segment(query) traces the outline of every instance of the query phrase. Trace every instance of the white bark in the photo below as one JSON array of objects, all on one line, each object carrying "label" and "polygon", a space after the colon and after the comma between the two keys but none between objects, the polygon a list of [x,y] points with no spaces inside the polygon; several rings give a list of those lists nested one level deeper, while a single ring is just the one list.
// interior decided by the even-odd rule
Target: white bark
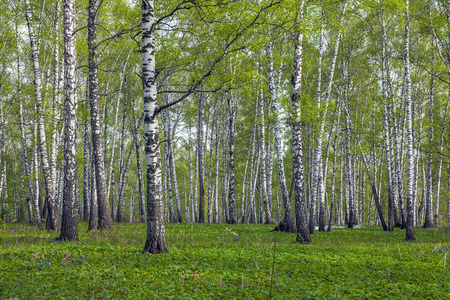
[{"label": "white bark", "polygon": [[76,27],[76,21],[75,0],[64,0],[64,54],[65,76],[65,116],[64,163],[63,216],[62,220],[60,240],[78,240],[78,212],[76,195],[77,175],[77,149],[76,145],[77,135],[77,112],[78,102],[77,98],[76,69],[76,37],[75,33]]},{"label": "white bark", "polygon": [[[297,27],[295,33],[295,38],[294,65],[291,83],[293,88],[293,92],[291,97],[294,110],[293,137],[293,172],[295,188],[295,205],[297,232],[297,241],[303,243],[311,243],[311,239],[307,223],[306,200],[304,174],[303,157],[303,149],[301,121],[301,103],[302,81],[303,51],[303,31]],[[303,22],[305,1],[301,0],[296,19],[297,23],[296,26],[299,26]]]},{"label": "white bark", "polygon": [[408,160],[407,183],[407,215],[406,236],[406,240],[409,241],[415,240],[413,232],[414,213],[413,200],[414,161],[413,146],[412,121],[411,87],[409,52],[409,0],[406,0],[405,21],[405,45],[404,54],[405,76],[406,89],[405,91],[406,105],[405,103],[406,115],[407,137],[407,154]]},{"label": "white bark", "polygon": [[156,114],[157,104],[157,89],[156,82],[155,63],[154,4],[153,0],[142,1],[142,51],[143,65],[142,72],[143,76],[144,102],[145,146],[145,150],[147,163],[147,237],[143,252],[158,253],[163,253],[167,252],[164,221],[164,209],[162,200],[161,173],[161,162],[158,119]]}]

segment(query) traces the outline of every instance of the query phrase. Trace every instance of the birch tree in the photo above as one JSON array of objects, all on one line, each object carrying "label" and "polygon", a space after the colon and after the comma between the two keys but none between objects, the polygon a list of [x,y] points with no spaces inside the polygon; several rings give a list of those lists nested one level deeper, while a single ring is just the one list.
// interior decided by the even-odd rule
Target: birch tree
[{"label": "birch tree", "polygon": [[404,63],[405,69],[405,96],[406,104],[405,102],[406,118],[407,140],[407,154],[408,160],[407,183],[407,211],[406,240],[411,241],[415,240],[413,230],[414,217],[413,196],[414,165],[412,122],[412,114],[411,91],[410,65],[409,50],[409,0],[406,0],[405,19]]},{"label": "birch tree", "polygon": [[304,0],[300,0],[300,4],[297,13],[296,20],[295,39],[294,62],[294,68],[291,82],[293,90],[292,97],[291,97],[294,110],[293,135],[293,166],[295,190],[295,205],[297,232],[297,241],[303,243],[311,243],[311,239],[308,227],[306,208],[306,200],[304,174],[303,157],[303,147],[301,121],[301,103],[302,81],[303,53],[303,28],[301,28],[304,16],[305,2]]},{"label": "birch tree", "polygon": [[76,50],[75,46],[76,38],[76,19],[75,0],[64,0],[64,42],[65,90],[65,118],[64,126],[65,130],[64,147],[64,175],[63,204],[63,215],[61,227],[61,234],[59,239],[63,241],[78,240],[78,211],[76,203],[76,184],[77,162],[77,149],[76,145],[77,135],[77,111],[76,74]]},{"label": "birch tree", "polygon": [[89,67],[89,94],[91,125],[93,156],[92,154],[95,169],[96,181],[96,188],[98,208],[98,229],[111,230],[112,226],[111,214],[107,192],[105,162],[103,148],[102,133],[100,120],[99,103],[98,63],[97,38],[97,16],[99,12],[101,4],[96,0],[89,0],[88,13],[88,39],[89,57],[88,61]]}]

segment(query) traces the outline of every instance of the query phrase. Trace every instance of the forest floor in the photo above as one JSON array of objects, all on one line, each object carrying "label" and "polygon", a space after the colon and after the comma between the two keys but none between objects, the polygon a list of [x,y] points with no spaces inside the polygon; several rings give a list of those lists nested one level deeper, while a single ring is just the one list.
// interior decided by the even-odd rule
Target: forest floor
[{"label": "forest floor", "polygon": [[405,231],[398,229],[391,233],[383,231],[379,228],[335,229],[328,233],[315,233],[312,237],[313,243],[309,245],[295,243],[295,234],[270,232],[274,225],[166,224],[166,236],[169,253],[156,255],[141,254],[144,245],[146,231],[145,224],[116,224],[112,232],[87,232],[87,223],[79,224],[79,242],[55,242],[58,233],[48,233],[23,224],[2,223],[0,227],[0,299],[126,299],[291,299],[450,299],[450,276],[448,271],[450,263],[450,234],[447,229],[415,229],[416,242],[404,242]]}]

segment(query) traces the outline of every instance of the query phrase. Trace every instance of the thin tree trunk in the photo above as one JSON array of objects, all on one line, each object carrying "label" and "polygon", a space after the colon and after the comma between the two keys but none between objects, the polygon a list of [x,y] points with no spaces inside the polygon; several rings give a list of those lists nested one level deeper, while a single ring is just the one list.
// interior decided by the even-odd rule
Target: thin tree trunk
[{"label": "thin tree trunk", "polygon": [[228,224],[236,224],[237,222],[236,202],[235,191],[235,154],[234,150],[235,132],[236,108],[236,104],[234,103],[234,99],[231,93],[228,98],[229,114],[229,155],[230,153],[229,162],[229,180],[228,203],[229,215]]},{"label": "thin tree trunk", "polygon": [[[113,170],[114,170],[113,166],[115,161],[114,152],[115,152],[116,132],[116,128],[118,120],[119,111],[121,96],[122,87],[125,80],[125,71],[128,63],[128,59],[130,55],[131,51],[130,51],[124,65],[122,73],[122,77],[119,88],[120,93],[119,91],[117,98],[115,116],[114,126],[112,132],[113,132],[112,141],[111,152],[110,165],[108,171],[109,177],[108,175],[107,192],[107,198],[109,199],[112,182],[114,179]],[[114,219],[114,205],[112,205],[111,210],[111,218]],[[114,199],[112,196],[112,204],[114,203]],[[114,194],[114,189],[113,192]]]},{"label": "thin tree trunk", "polygon": [[168,142],[169,148],[169,153],[170,163],[172,175],[174,192],[175,192],[175,199],[177,214],[177,220],[178,224],[183,222],[182,218],[181,207],[181,201],[179,193],[177,177],[174,156],[174,152],[173,147],[172,138],[175,134],[175,130],[176,126],[171,127],[170,122],[170,114],[168,114],[169,124],[169,138],[170,138]]},{"label": "thin tree trunk", "polygon": [[121,183],[118,189],[118,197],[117,195],[118,203],[118,209],[117,216],[118,222],[123,222],[125,221],[124,214],[124,202],[125,202],[124,198],[126,182],[127,174],[131,161],[132,154],[135,148],[132,145],[134,141],[132,141],[127,158],[125,165],[123,168],[123,172],[121,180]]},{"label": "thin tree trunk", "polygon": [[411,87],[410,71],[409,60],[409,0],[406,0],[405,19],[405,50],[404,54],[406,91],[405,95],[406,101],[405,110],[406,108],[407,140],[407,147],[408,149],[407,153],[408,159],[407,200],[406,198],[407,206],[407,215],[406,238],[407,241],[411,241],[415,240],[413,230],[414,217],[413,196],[414,165],[413,146],[412,126],[412,122]]},{"label": "thin tree trunk", "polygon": [[388,120],[387,97],[386,62],[387,59],[386,54],[386,39],[384,11],[382,11],[382,73],[382,87],[383,109],[384,133],[384,144],[386,155],[385,154],[386,162],[387,188],[388,190],[388,231],[393,231],[395,223],[394,212],[394,196],[392,183],[391,176],[392,175],[391,168],[391,160],[390,139],[389,132],[390,132]]},{"label": "thin tree trunk", "polygon": [[89,0],[88,15],[88,39],[89,57],[88,61],[89,67],[89,94],[92,140],[92,156],[94,164],[96,177],[95,182],[97,196],[98,222],[97,229],[112,230],[112,222],[108,196],[105,164],[106,164],[103,146],[99,107],[99,94],[98,71],[97,34],[97,16],[102,2],[98,3],[98,0]]},{"label": "thin tree trunk", "polygon": [[218,224],[219,220],[218,204],[219,194],[219,164],[219,158],[220,138],[220,128],[219,124],[217,124],[216,129],[216,133],[215,142],[216,140],[215,149],[215,189],[214,196],[215,194],[214,203],[214,209],[213,222]]},{"label": "thin tree trunk", "polygon": [[[116,199],[117,203],[117,207],[116,222],[121,223],[123,220],[122,199],[123,182],[125,178],[124,166],[125,160],[125,130],[126,120],[128,108],[128,93],[126,90],[125,94],[123,110],[122,123],[120,150],[119,163],[119,173],[118,180],[117,195]],[[124,83],[126,89],[127,87],[127,77],[125,74],[124,79]]]},{"label": "thin tree trunk", "polygon": [[[42,87],[41,73],[40,69],[38,51],[38,47],[35,28],[32,23],[33,19],[30,0],[25,0],[26,12],[26,17],[28,26],[28,30],[31,48],[34,76],[34,84],[35,100],[37,119],[37,124],[39,136],[38,140],[39,144],[39,150],[41,157],[42,169],[44,177],[47,207],[48,209],[48,216],[46,224],[46,228],[49,230],[53,230],[57,231],[57,215],[54,211],[54,186],[48,158],[47,145],[45,132],[44,117],[43,113]],[[40,224],[39,220],[38,224]]]},{"label": "thin tree trunk", "polygon": [[331,198],[330,211],[328,223],[328,227],[327,232],[329,232],[331,231],[331,227],[335,202],[335,185],[336,165],[336,148],[335,146],[337,137],[335,140],[333,144],[333,148],[335,155],[333,155],[333,172],[332,176],[331,193]]},{"label": "thin tree trunk", "polygon": [[440,143],[439,159],[439,163],[436,188],[436,196],[434,214],[434,226],[437,227],[439,226],[439,214],[440,192],[441,178],[443,159],[443,150],[444,132],[444,128],[442,131]]},{"label": "thin tree trunk", "polygon": [[170,129],[169,116],[169,112],[167,109],[162,115],[164,130],[165,141],[164,144],[164,161],[165,171],[164,175],[165,179],[167,195],[167,200],[169,211],[169,221],[174,223],[176,220],[173,205],[172,181],[172,177],[170,163],[170,151],[169,147],[170,143]]},{"label": "thin tree trunk", "polygon": [[139,192],[139,222],[141,223],[145,223],[145,206],[144,195],[143,182],[143,178],[141,166],[140,151],[140,146],[138,141],[136,137],[135,142],[137,171]]},{"label": "thin tree trunk", "polygon": [[89,222],[88,231],[94,231],[99,229],[99,221],[98,223],[99,218],[98,201],[97,195],[98,195],[97,191],[96,176],[96,171],[95,164],[94,160],[91,160],[91,188],[90,207],[91,207],[90,211]]},{"label": "thin tree trunk", "polygon": [[[84,172],[83,171],[84,176],[83,181],[84,182],[83,187],[83,220],[88,222],[89,218],[89,204],[91,195],[90,194],[91,189],[90,184],[92,173],[90,168],[91,164],[89,152],[89,126],[87,122],[83,126],[84,135],[83,139],[84,167],[83,166]],[[92,158],[92,152],[91,155]]]},{"label": "thin tree trunk", "polygon": [[261,191],[262,201],[264,205],[265,216],[266,216],[265,220],[265,224],[269,224],[272,223],[271,210],[271,206],[269,203],[267,192],[267,183],[266,162],[265,139],[265,131],[264,108],[264,100],[262,88],[260,92],[259,107],[259,119],[260,125],[259,123],[260,135],[260,158],[261,162],[260,169],[260,187]]},{"label": "thin tree trunk", "polygon": [[199,216],[198,223],[205,223],[204,194],[205,194],[204,187],[204,168],[203,145],[203,120],[204,100],[204,96],[202,92],[198,98],[198,112],[197,135],[197,145],[198,165],[199,187]]},{"label": "thin tree trunk", "polygon": [[[386,223],[384,219],[382,209],[380,204],[379,195],[377,191],[376,184],[372,176],[366,157],[363,151],[360,143],[358,139],[357,138],[357,142],[363,161],[372,189],[373,194],[375,201],[376,206],[378,213],[379,219],[382,225],[384,231],[388,230]],[[353,127],[349,113],[346,106],[343,104],[344,111],[345,111],[350,128],[354,130]]]},{"label": "thin tree trunk", "polygon": [[[432,147],[433,139],[433,119],[434,85],[434,56],[433,54],[431,63],[430,88],[429,111],[429,117],[428,140],[428,157],[426,181],[427,185],[425,203],[425,221],[423,227],[428,228],[433,226],[433,190],[432,175],[433,153],[433,145]],[[434,45],[433,40],[432,38],[431,44],[432,48]]]}]

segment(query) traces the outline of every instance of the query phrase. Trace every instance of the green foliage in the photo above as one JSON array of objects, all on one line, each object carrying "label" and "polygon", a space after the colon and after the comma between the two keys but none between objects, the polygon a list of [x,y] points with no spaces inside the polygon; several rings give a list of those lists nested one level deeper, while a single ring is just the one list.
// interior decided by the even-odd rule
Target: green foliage
[{"label": "green foliage", "polygon": [[167,240],[170,250],[168,254],[158,255],[140,254],[145,240],[145,225],[116,225],[113,232],[86,232],[87,224],[82,223],[79,228],[80,242],[58,243],[51,239],[57,236],[24,225],[6,224],[0,233],[1,246],[0,251],[0,298],[74,299],[87,298],[140,299],[147,298],[166,299],[181,298],[185,299],[224,298],[329,299],[334,297],[384,299],[389,298],[406,299],[419,298],[440,299],[448,296],[450,276],[448,270],[449,234],[442,230],[416,230],[417,243],[404,242],[404,233],[401,229],[391,233],[383,232],[378,228],[336,229],[329,233],[314,233],[312,246],[297,244],[293,234],[270,232],[271,227],[262,225],[239,225],[231,227],[224,225],[170,225],[166,227]]}]

